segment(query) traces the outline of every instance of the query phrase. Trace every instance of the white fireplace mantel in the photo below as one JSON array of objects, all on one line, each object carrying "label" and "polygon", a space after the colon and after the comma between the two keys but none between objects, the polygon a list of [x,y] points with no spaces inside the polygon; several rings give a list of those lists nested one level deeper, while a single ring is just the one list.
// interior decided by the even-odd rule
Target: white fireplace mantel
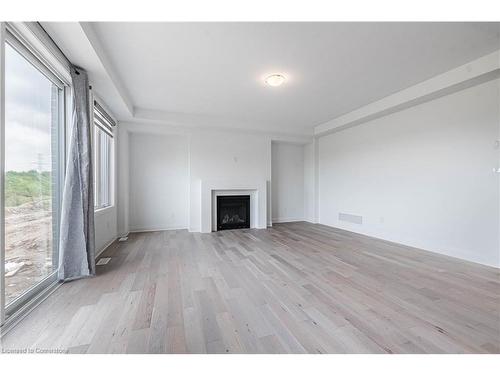
[{"label": "white fireplace mantel", "polygon": [[213,222],[217,195],[250,195],[251,217],[251,227],[265,229],[267,224],[267,184],[266,180],[247,181],[219,180],[205,180],[201,182],[201,232],[208,233],[214,229]]}]

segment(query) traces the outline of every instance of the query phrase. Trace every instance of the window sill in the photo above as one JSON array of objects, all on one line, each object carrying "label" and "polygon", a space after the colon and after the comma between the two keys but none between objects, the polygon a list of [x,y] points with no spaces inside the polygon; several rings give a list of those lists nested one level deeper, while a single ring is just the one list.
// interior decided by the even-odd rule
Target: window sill
[{"label": "window sill", "polygon": [[115,206],[113,205],[105,207],[101,208],[99,208],[94,210],[94,216],[96,217],[101,216],[105,214],[110,211],[114,210]]}]

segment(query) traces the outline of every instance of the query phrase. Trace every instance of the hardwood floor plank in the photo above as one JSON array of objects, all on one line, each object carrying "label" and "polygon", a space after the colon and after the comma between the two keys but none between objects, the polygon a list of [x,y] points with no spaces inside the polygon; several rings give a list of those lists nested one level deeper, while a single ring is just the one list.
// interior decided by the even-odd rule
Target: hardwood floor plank
[{"label": "hardwood floor plank", "polygon": [[127,242],[115,242],[101,255],[111,257],[109,264],[97,267],[98,277],[65,283],[0,340],[3,348],[56,348],[76,353],[500,353],[500,270],[317,224],[296,222],[279,224],[264,230],[248,229],[201,234],[181,230],[130,234]]}]

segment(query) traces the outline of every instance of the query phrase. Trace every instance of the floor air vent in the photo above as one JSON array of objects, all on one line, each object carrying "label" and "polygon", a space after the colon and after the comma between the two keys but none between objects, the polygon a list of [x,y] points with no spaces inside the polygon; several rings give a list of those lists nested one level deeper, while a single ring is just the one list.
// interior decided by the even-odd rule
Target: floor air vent
[{"label": "floor air vent", "polygon": [[104,258],[100,258],[96,264],[96,265],[100,266],[101,265],[105,265],[109,263],[111,259],[110,257],[102,257]]}]

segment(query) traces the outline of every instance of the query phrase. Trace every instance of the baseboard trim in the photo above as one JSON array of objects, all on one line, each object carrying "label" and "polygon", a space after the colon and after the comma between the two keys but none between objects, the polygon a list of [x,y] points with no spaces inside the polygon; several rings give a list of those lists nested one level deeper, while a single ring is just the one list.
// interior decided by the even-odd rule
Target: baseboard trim
[{"label": "baseboard trim", "polygon": [[306,221],[306,219],[304,218],[273,218],[272,221],[272,223],[282,223],[293,222],[297,222]]},{"label": "baseboard trim", "polygon": [[154,232],[166,231],[179,230],[188,230],[188,228],[186,227],[170,227],[172,228],[167,228],[149,229],[138,229],[130,230],[129,233],[135,233]]},{"label": "baseboard trim", "polygon": [[311,218],[308,218],[304,219],[304,221],[312,224],[319,224],[319,221],[317,219]]}]

